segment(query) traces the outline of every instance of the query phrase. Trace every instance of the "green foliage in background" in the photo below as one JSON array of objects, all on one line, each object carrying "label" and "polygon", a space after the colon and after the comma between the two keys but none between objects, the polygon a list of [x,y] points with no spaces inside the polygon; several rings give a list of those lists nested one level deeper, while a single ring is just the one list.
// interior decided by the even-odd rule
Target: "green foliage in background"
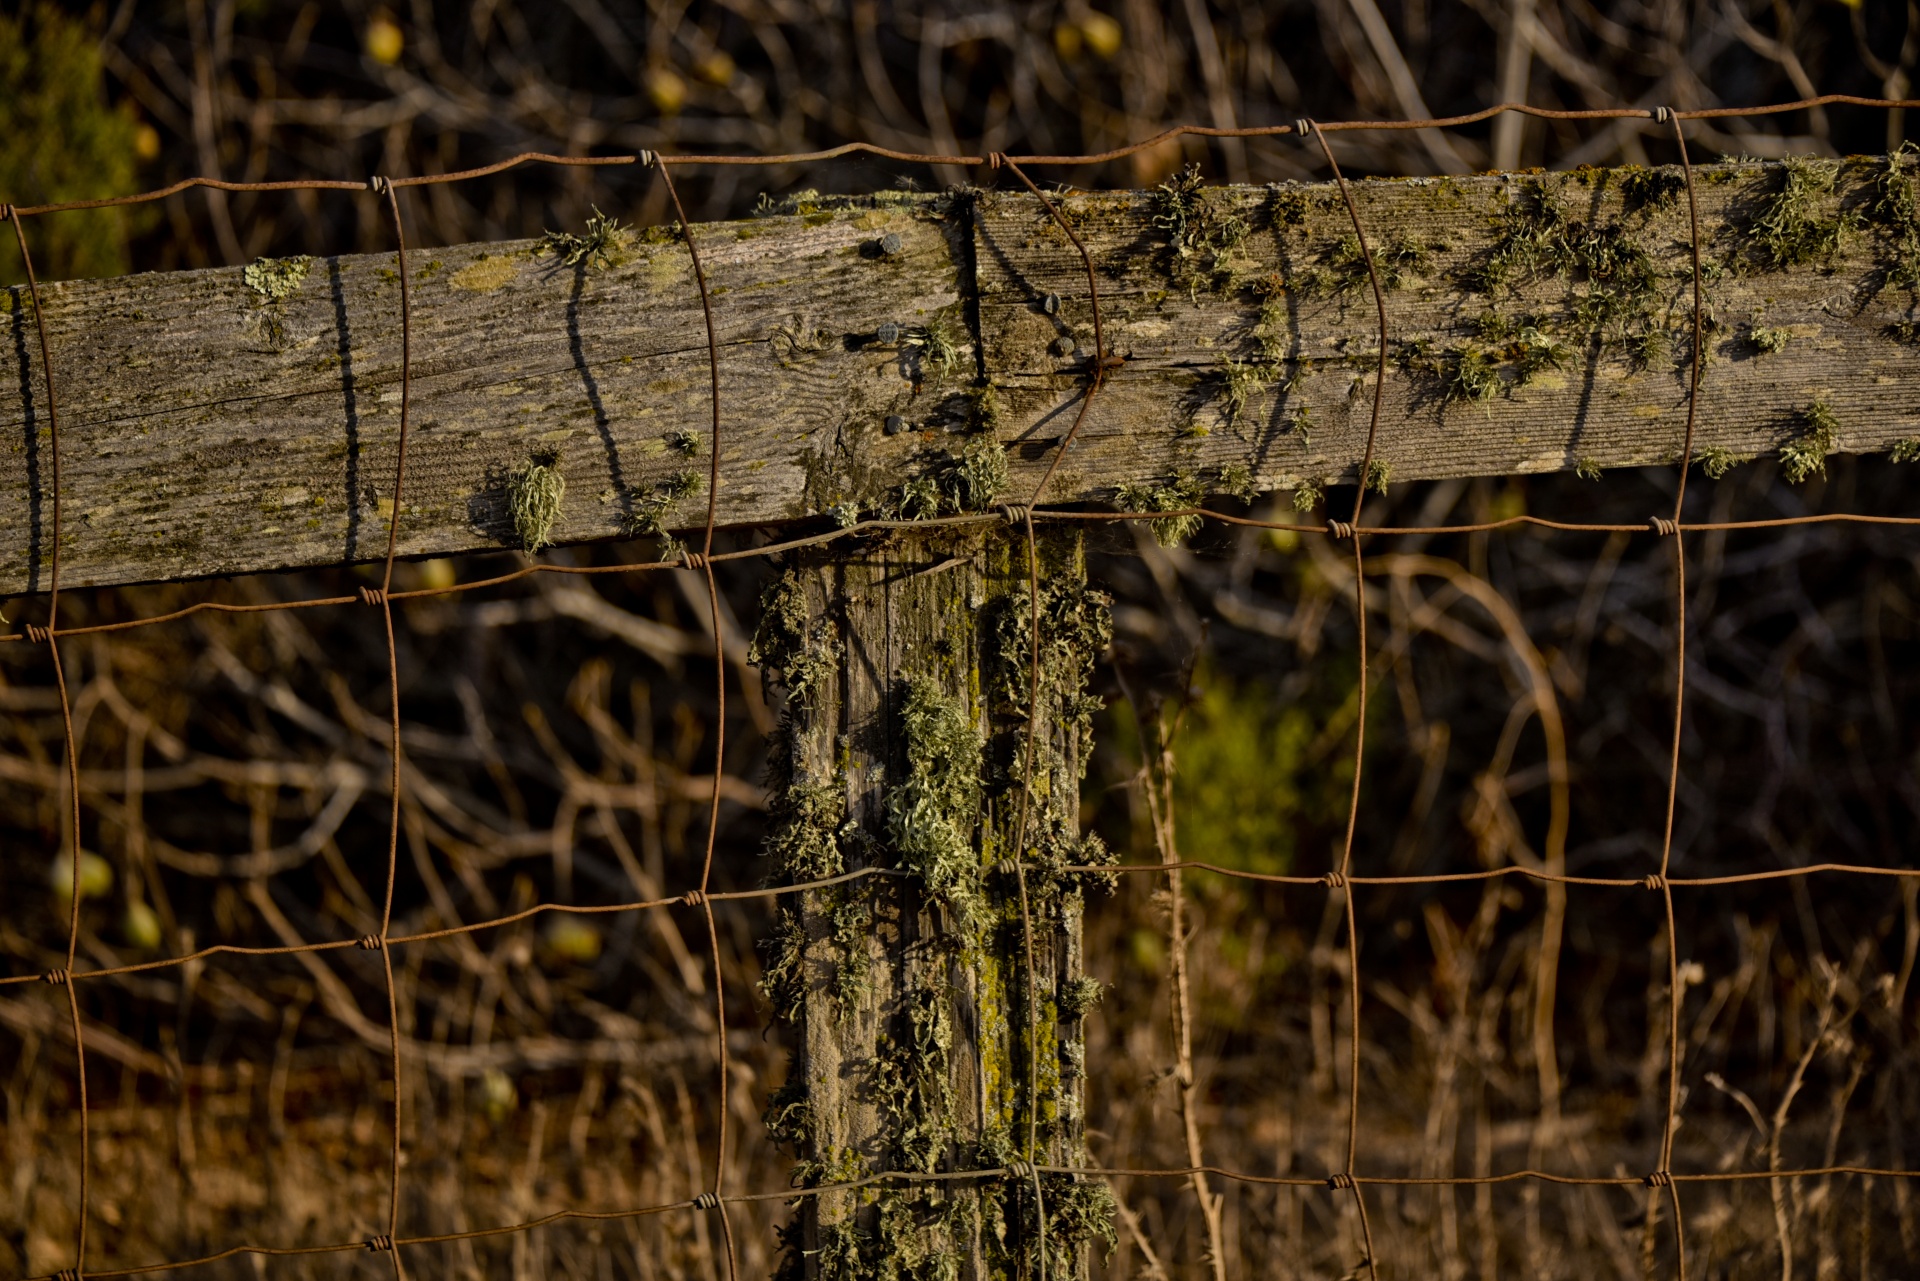
[{"label": "green foliage in background", "polygon": [[[82,21],[41,0],[20,7],[0,6],[0,201],[25,205],[125,194],[138,190],[136,144],[140,127],[127,103],[109,104],[104,89],[97,35]],[[43,280],[120,274],[128,270],[129,214],[120,208],[43,216],[27,220],[25,228],[37,275]],[[0,226],[0,285],[25,283],[13,229]]]},{"label": "green foliage in background", "polygon": [[[1176,837],[1181,857],[1266,874],[1286,874],[1297,865],[1302,838],[1340,826],[1352,773],[1350,730],[1331,745],[1322,739],[1329,718],[1338,714],[1350,725],[1351,710],[1340,705],[1353,694],[1354,672],[1341,672],[1308,702],[1287,702],[1265,681],[1236,681],[1231,674],[1204,666],[1193,677],[1198,692],[1174,740]],[[1142,759],[1139,731],[1130,706],[1118,701],[1111,710],[1111,745],[1132,769]],[[1307,850],[1305,861],[1318,871],[1326,853],[1318,848]],[[1151,845],[1151,834],[1143,832],[1139,839]]]}]

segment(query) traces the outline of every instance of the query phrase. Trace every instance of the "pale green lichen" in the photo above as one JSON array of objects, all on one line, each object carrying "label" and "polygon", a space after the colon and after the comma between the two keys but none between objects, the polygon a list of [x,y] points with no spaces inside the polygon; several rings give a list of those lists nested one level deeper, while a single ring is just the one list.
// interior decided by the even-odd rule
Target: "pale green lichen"
[{"label": "pale green lichen", "polygon": [[656,537],[662,540],[662,560],[671,559],[679,554],[679,544],[667,535],[666,523],[680,504],[703,489],[707,477],[699,470],[687,469],[675,474],[638,497],[627,521],[628,532],[635,535]]},{"label": "pale green lichen", "polygon": [[1166,481],[1124,482],[1116,492],[1115,501],[1121,510],[1136,513],[1157,512],[1180,513],[1147,522],[1152,535],[1161,546],[1172,547],[1181,544],[1201,526],[1203,518],[1191,509],[1199,507],[1204,497],[1204,491],[1197,477],[1189,471],[1178,470]]},{"label": "pale green lichen", "polygon": [[1590,456],[1583,456],[1576,460],[1574,470],[1576,477],[1585,480],[1597,482],[1601,480],[1603,475],[1603,469],[1598,461]]},{"label": "pale green lichen", "polygon": [[667,433],[666,442],[669,449],[676,453],[689,457],[697,456],[700,452],[701,438],[698,433],[690,429],[681,428]]},{"label": "pale green lichen", "polygon": [[1721,479],[1736,466],[1751,460],[1721,446],[1710,446],[1700,451],[1697,460],[1704,474],[1715,480]]},{"label": "pale green lichen", "polygon": [[1368,253],[1357,237],[1349,235],[1334,244],[1323,256],[1323,265],[1305,274],[1302,280],[1302,290],[1310,295],[1342,297],[1370,289],[1373,278],[1377,277],[1383,294],[1403,289],[1426,271],[1432,255],[1432,247],[1418,238],[1398,238],[1372,249],[1372,272],[1368,266]]},{"label": "pale green lichen", "polygon": [[1251,467],[1244,463],[1236,462],[1222,466],[1218,473],[1218,484],[1220,491],[1246,504],[1251,504],[1259,493]]},{"label": "pale green lichen", "polygon": [[550,545],[553,528],[561,510],[566,490],[566,482],[559,468],[559,456],[556,450],[546,449],[535,453],[509,476],[507,484],[508,506],[520,544],[527,553],[533,554]]},{"label": "pale green lichen", "polygon": [[1747,226],[1749,260],[1763,270],[1784,270],[1834,258],[1855,224],[1854,215],[1839,208],[1834,193],[1841,166],[1836,161],[1790,156],[1780,162],[1773,190],[1764,194]]},{"label": "pale green lichen", "polygon": [[1758,354],[1777,354],[1786,349],[1792,335],[1790,331],[1783,327],[1771,327],[1755,322],[1749,328],[1749,339]]},{"label": "pale green lichen", "polygon": [[1377,458],[1367,462],[1364,489],[1381,494],[1386,494],[1391,474],[1391,466],[1387,461]]},{"label": "pale green lichen", "polygon": [[871,899],[859,890],[842,888],[829,891],[827,916],[829,923],[829,936],[836,949],[837,958],[832,986],[837,1015],[842,1018],[870,992],[872,962],[868,947],[872,938],[873,912]]},{"label": "pale green lichen", "polygon": [[1920,460],[1920,437],[1906,437],[1895,442],[1889,451],[1889,460],[1895,463],[1904,463]]},{"label": "pale green lichen", "polygon": [[759,988],[775,1017],[790,1022],[797,1022],[807,991],[805,960],[807,938],[800,912],[784,904],[778,909],[773,930],[758,943],[763,959]]},{"label": "pale green lichen", "polygon": [[262,258],[247,266],[243,272],[243,283],[266,303],[277,303],[283,301],[296,293],[308,275],[313,259],[307,256],[295,256],[281,259]]},{"label": "pale green lichen", "polygon": [[1105,987],[1097,978],[1084,976],[1068,981],[1062,985],[1057,996],[1057,1004],[1062,1017],[1072,1019],[1083,1018],[1103,998]]},{"label": "pale green lichen", "polygon": [[1606,335],[1610,341],[1629,343],[1651,326],[1658,295],[1658,273],[1651,256],[1627,227],[1617,222],[1585,222],[1569,217],[1560,203],[1559,188],[1543,180],[1529,180],[1520,184],[1497,219],[1494,243],[1465,276],[1467,286],[1488,295],[1534,280],[1565,279],[1571,287],[1565,303],[1565,319],[1580,330]]},{"label": "pale green lichen", "polygon": [[[1049,1173],[1040,1175],[1044,1197],[1048,1275],[1066,1277],[1076,1275],[1076,1265],[1086,1247],[1096,1242],[1104,1244],[1109,1252],[1117,1245],[1116,1210],[1112,1193],[1107,1184],[1073,1175]],[[1037,1243],[1042,1236],[1038,1210],[1030,1193],[1012,1198],[1017,1207],[1019,1240]],[[1023,1185],[1030,1189],[1030,1180],[1009,1186],[1010,1192]]]},{"label": "pale green lichen", "polygon": [[1239,361],[1230,356],[1221,357],[1220,373],[1227,423],[1233,423],[1250,402],[1269,388],[1274,380],[1272,367],[1259,361]]},{"label": "pale green lichen", "polygon": [[540,250],[555,255],[565,267],[609,267],[618,265],[627,230],[616,220],[601,213],[597,207],[593,207],[583,234],[546,230],[539,243]]},{"label": "pale green lichen", "polygon": [[1824,401],[1817,401],[1805,411],[1805,434],[1780,446],[1779,452],[1783,475],[1789,483],[1800,484],[1816,475],[1824,477],[1826,473],[1826,458],[1839,446],[1840,424]]},{"label": "pale green lichen", "polygon": [[1885,269],[1886,283],[1920,293],[1920,211],[1916,207],[1914,170],[1920,163],[1920,151],[1910,141],[1904,143],[1884,160],[1874,182],[1874,199],[1867,205],[1867,217],[1881,228],[1888,240],[1891,262]]},{"label": "pale green lichen", "polygon": [[772,859],[776,876],[786,883],[814,881],[840,875],[845,869],[845,860],[838,837],[846,815],[845,787],[836,783],[795,783],[776,790],[769,800],[769,830],[763,842],[762,853]]},{"label": "pale green lichen", "polygon": [[801,577],[790,570],[768,586],[762,593],[760,618],[748,650],[748,660],[784,686],[790,699],[804,703],[826,684],[836,667],[840,652],[840,637],[830,618],[810,611]]},{"label": "pale green lichen", "polygon": [[889,1140],[902,1169],[932,1171],[951,1137],[953,1100],[949,1061],[953,1045],[953,1031],[944,993],[929,986],[917,985],[905,995],[904,1008],[894,1019],[894,1031],[882,1040],[871,1078],[872,1092],[880,1114],[888,1124]]},{"label": "pale green lichen", "polygon": [[901,341],[902,348],[913,355],[919,364],[932,370],[937,384],[951,376],[965,355],[966,334],[955,322],[943,314],[937,314],[925,326],[909,327]]},{"label": "pale green lichen", "polygon": [[985,511],[1005,490],[1009,482],[1009,471],[1005,448],[991,437],[983,436],[970,440],[942,477],[942,495],[956,512]]},{"label": "pale green lichen", "polygon": [[[1097,661],[1113,641],[1111,597],[1077,578],[1041,578],[1039,604],[1039,652],[1040,694],[1061,697],[1061,719],[1086,724],[1101,705],[1096,701],[1080,702]],[[1010,591],[993,617],[986,658],[990,693],[997,707],[1008,711],[1025,708],[1034,694],[1031,688],[1034,609],[1028,587],[1022,582]]]},{"label": "pale green lichen", "polygon": [[797,1150],[812,1135],[814,1116],[804,1082],[796,1074],[790,1076],[770,1094],[763,1116],[763,1121],[769,1137],[775,1144]]},{"label": "pale green lichen", "polygon": [[945,905],[965,927],[971,927],[979,913],[980,868],[972,837],[980,799],[981,740],[960,699],[947,693],[933,677],[917,676],[907,679],[899,719],[903,742],[903,775],[887,794],[887,833],[903,867],[919,875],[930,896]]},{"label": "pale green lichen", "polygon": [[1005,447],[990,435],[981,434],[970,438],[959,453],[947,455],[932,472],[906,481],[880,506],[883,517],[919,520],[989,509],[1007,488],[1010,479]]},{"label": "pale green lichen", "polygon": [[1199,166],[1191,164],[1155,189],[1152,223],[1165,233],[1167,242],[1167,270],[1174,280],[1188,291],[1190,299],[1196,300],[1201,288],[1216,290],[1231,288],[1235,277],[1233,261],[1246,241],[1250,228],[1237,214],[1220,209],[1208,195]]},{"label": "pale green lichen", "polygon": [[1493,399],[1503,388],[1504,383],[1493,358],[1478,347],[1455,348],[1446,353],[1444,379],[1445,399],[1483,404]]},{"label": "pale green lichen", "polygon": [[1316,481],[1304,479],[1297,483],[1292,492],[1291,504],[1295,511],[1304,515],[1310,514],[1320,506],[1324,498],[1324,488]]},{"label": "pale green lichen", "polygon": [[1313,423],[1310,405],[1302,404],[1292,411],[1287,420],[1287,430],[1298,437],[1303,448],[1311,448],[1311,435]]}]

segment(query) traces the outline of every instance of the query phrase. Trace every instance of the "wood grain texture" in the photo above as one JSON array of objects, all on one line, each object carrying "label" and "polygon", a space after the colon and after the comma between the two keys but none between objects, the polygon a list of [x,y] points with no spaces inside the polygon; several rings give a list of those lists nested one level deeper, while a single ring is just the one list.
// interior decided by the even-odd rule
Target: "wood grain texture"
[{"label": "wood grain texture", "polygon": [[[940,471],[964,446],[976,378],[995,387],[1012,500],[1028,500],[1077,410],[1093,328],[1080,259],[1032,197],[1001,192],[887,199],[696,229],[714,290],[723,393],[721,521],[760,524],[897,501],[903,482]],[[268,299],[235,268],[41,286],[61,413],[65,511],[63,583],[76,587],[366,560],[383,552],[399,418],[400,304],[392,254],[317,259],[287,298]],[[1378,451],[1395,480],[1669,462],[1682,442],[1691,307],[1684,194],[1630,211],[1627,174],[1593,170],[1578,174],[1355,182],[1360,217],[1389,272],[1390,372]],[[675,475],[704,469],[709,428],[704,333],[684,245],[658,230],[624,239],[612,264],[567,268],[532,241],[414,251],[412,434],[398,545],[405,556],[513,546],[506,479],[544,447],[558,450],[567,488],[555,542],[617,537],[651,511],[670,527],[698,523],[703,494],[660,508]],[[1332,187],[1213,188],[1192,208],[1245,232],[1223,256],[1174,254],[1167,198],[1156,193],[1068,196],[1059,202],[1097,258],[1109,347],[1127,359],[1108,379],[1045,500],[1107,502],[1123,482],[1271,489],[1349,481],[1363,449],[1377,344],[1370,294],[1341,254],[1352,229]],[[1777,271],[1760,262],[1754,225],[1787,177],[1779,164],[1698,169],[1711,324],[1697,447],[1760,456],[1801,435],[1816,401],[1839,422],[1838,450],[1873,452],[1920,432],[1920,348],[1889,335],[1915,301],[1887,279],[1900,249],[1870,217],[1880,161],[1850,161],[1810,208],[1856,222],[1832,255]],[[45,591],[49,566],[51,445],[31,306],[21,286],[0,295],[7,370],[0,397],[0,594]],[[1588,325],[1578,315],[1609,287],[1576,271],[1520,273],[1489,293],[1471,287],[1490,254],[1543,190],[1565,226],[1642,251],[1655,274],[1628,324]],[[1515,344],[1477,336],[1485,314],[1550,335],[1561,357],[1522,385]],[[1450,380],[1464,352],[1486,355],[1497,390],[1485,403],[1449,399]],[[957,360],[944,374],[925,357],[928,326],[957,335]],[[1233,411],[1228,361],[1267,383]],[[1759,352],[1754,326],[1786,336],[1783,350]],[[694,457],[672,442],[693,432]]]},{"label": "wood grain texture", "polygon": [[[1094,653],[1083,649],[1083,664],[1053,662],[1029,717],[1025,712],[1027,550],[1022,532],[913,532],[853,548],[827,547],[794,558],[775,625],[798,629],[768,663],[788,683],[801,663],[813,665],[807,689],[789,699],[774,754],[773,883],[797,881],[864,867],[916,868],[913,877],[868,880],[784,897],[768,953],[773,1015],[787,1024],[794,1057],[775,1099],[779,1130],[808,1182],[850,1179],[883,1170],[978,1169],[1020,1154],[1046,1165],[1085,1163],[1084,1016],[1066,995],[1083,980],[1081,888],[1041,867],[1087,857],[1078,826],[1088,731],[1078,715]],[[870,1258],[945,1258],[962,1276],[1014,1278],[1034,1245],[1020,1226],[1027,1186],[1018,1180],[823,1194],[800,1202],[801,1250],[838,1257],[857,1242]],[[963,749],[941,767],[968,776],[976,798],[956,819],[955,886],[938,890],[903,848],[903,831],[944,822],[915,803],[916,741],[909,682],[921,682],[956,715]],[[1025,848],[1033,930],[1034,1036],[1028,1037],[1027,960],[1017,884],[993,865],[1014,854],[1029,724],[1037,735]],[[1045,605],[1074,600],[1099,613],[1105,601],[1085,593],[1085,561],[1076,535],[1052,532],[1041,541]],[[1086,1241],[1055,1229],[1053,1249],[1084,1264]],[[1043,611],[1043,652],[1051,660],[1069,639]],[[1029,1088],[1040,1107],[1029,1148]]]}]

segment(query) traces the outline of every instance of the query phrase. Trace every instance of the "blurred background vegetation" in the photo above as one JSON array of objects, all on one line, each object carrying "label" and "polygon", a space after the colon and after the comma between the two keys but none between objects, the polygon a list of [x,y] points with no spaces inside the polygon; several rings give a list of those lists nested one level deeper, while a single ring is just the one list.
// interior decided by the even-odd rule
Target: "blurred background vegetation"
[{"label": "blurred background vegetation", "polygon": [[[1217,125],[1455,113],[1513,97],[1548,106],[1742,106],[1825,92],[1904,96],[1920,49],[1920,13],[1897,0],[1078,0],[1015,4],[802,0],[339,3],[233,0],[59,5],[33,0],[0,13],[0,199],[26,203],[123,193],[201,174],[248,180],[449,172],[528,150],[792,152],[861,138],[905,149],[1091,152],[1181,121]],[[1377,664],[1358,858],[1407,874],[1563,859],[1568,871],[1638,877],[1658,858],[1671,683],[1670,556],[1652,540],[1532,534],[1410,539],[1385,548],[1368,598]],[[86,767],[84,964],[171,954],[213,938],[262,944],[364,931],[384,839],[384,648],[354,612],[211,619],[69,647]],[[557,896],[611,902],[690,884],[697,866],[715,717],[701,603],[657,578],[611,576],[399,611],[410,778],[399,915],[411,928]],[[1665,1104],[1664,923],[1649,896],[1497,885],[1385,891],[1360,899],[1369,1168],[1427,1177],[1535,1165],[1637,1173],[1651,1167]],[[411,963],[399,981],[415,1052],[406,1218],[419,1231],[504,1223],[569,1203],[611,1208],[689,1196],[714,1142],[707,960],[667,913],[595,928],[508,929]],[[318,962],[221,960],[119,985],[94,1010],[98,1267],[175,1257],[250,1239],[295,1245],[383,1227],[385,1020],[380,974],[356,951]],[[1183,549],[1120,532],[1094,547],[1093,572],[1117,603],[1085,820],[1132,862],[1160,858],[1147,793],[1166,785],[1181,853],[1255,871],[1324,870],[1344,825],[1357,671],[1351,569],[1319,540],[1207,529]],[[1679,873],[1752,870],[1828,858],[1912,865],[1920,695],[1920,544],[1899,530],[1705,536],[1690,581],[1698,646],[1675,845]],[[1169,940],[1166,888],[1135,877],[1087,920],[1089,968],[1111,986],[1089,1035],[1091,1149],[1104,1164],[1183,1165],[1170,958],[1192,975],[1199,1130],[1210,1162],[1269,1174],[1338,1168],[1344,1153],[1345,953],[1328,895],[1188,876],[1183,937]],[[1688,1094],[1676,1166],[1748,1171],[1833,1160],[1911,1169],[1920,1095],[1911,979],[1920,932],[1912,890],[1803,881],[1680,898]],[[1374,1223],[1388,1276],[1639,1276],[1672,1267],[1663,1210],[1638,1193],[1514,1187],[1380,1192]],[[45,279],[389,248],[384,212],[367,194],[194,192],[146,206],[33,220],[37,266]],[[1846,1178],[1688,1190],[1692,1261],[1704,1276],[1877,1274],[1920,1255],[1920,1218],[1905,1180]],[[1350,1276],[1358,1254],[1346,1200],[1223,1184],[1216,1230],[1184,1182],[1121,1181],[1122,1241],[1103,1275],[1205,1276],[1214,1240],[1232,1276]],[[42,654],[8,646],[0,656],[0,952],[23,974],[64,952],[56,707]],[[0,1270],[42,1274],[70,1261],[71,1050],[39,990],[0,1000],[5,1105]],[[601,209],[640,225],[665,219],[664,195],[643,170],[530,170],[419,193],[407,215],[424,243],[539,236]],[[1400,174],[1671,160],[1662,126],[1505,120],[1448,133],[1339,136],[1352,173]],[[555,1228],[442,1252],[448,1275],[718,1276],[716,1248],[700,1218]],[[1426,524],[1534,512],[1636,522],[1671,501],[1671,475],[1651,472],[1393,486],[1377,516]],[[732,617],[721,884],[755,884],[767,703],[744,657],[765,569],[722,575]],[[762,916],[722,915],[738,1111],[731,1186],[780,1187],[788,1170],[758,1122],[783,1067],[751,998]],[[1906,114],[1837,108],[1688,127],[1694,158],[1882,152],[1906,139]],[[1696,488],[1701,511],[1909,510],[1908,487],[1888,464],[1835,458],[1828,476],[1791,488],[1763,461]],[[1189,161],[1218,181],[1313,180],[1319,151],[1284,139],[1174,143],[1104,167],[1047,174],[1088,187],[1152,185]],[[688,175],[694,218],[740,217],[765,193],[992,180],[863,159]],[[351,589],[349,570],[76,597],[72,618],[129,617],[197,599],[276,600]],[[1571,825],[1563,852],[1544,845],[1553,773],[1532,663],[1564,718]],[[770,1269],[779,1207],[738,1216],[746,1275]],[[502,558],[402,566],[409,586],[480,575]],[[552,553],[584,564],[648,556],[616,544]],[[273,1269],[329,1276],[366,1265],[321,1259]],[[1473,600],[1482,587],[1510,604],[1519,632]],[[10,234],[0,236],[0,282],[21,280]]]}]

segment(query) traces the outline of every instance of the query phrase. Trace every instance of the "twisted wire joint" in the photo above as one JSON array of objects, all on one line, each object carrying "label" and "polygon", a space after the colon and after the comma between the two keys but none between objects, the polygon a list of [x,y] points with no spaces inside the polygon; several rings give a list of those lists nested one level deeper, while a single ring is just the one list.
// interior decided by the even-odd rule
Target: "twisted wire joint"
[{"label": "twisted wire joint", "polygon": [[1649,875],[1643,879],[1642,884],[1647,890],[1662,891],[1668,888],[1669,883],[1667,877],[1662,874],[1655,873]]},{"label": "twisted wire joint", "polygon": [[1337,871],[1333,871],[1326,874],[1322,879],[1324,884],[1331,889],[1345,889],[1349,883],[1347,875]]},{"label": "twisted wire joint", "polygon": [[357,593],[362,604],[370,606],[383,606],[389,603],[388,593],[384,589],[362,586]]},{"label": "twisted wire joint", "polygon": [[1352,1190],[1355,1186],[1355,1182],[1351,1173],[1339,1172],[1328,1176],[1327,1183],[1330,1189],[1337,1190]]},{"label": "twisted wire joint", "polygon": [[1657,1170],[1645,1175],[1643,1182],[1649,1188],[1673,1187],[1674,1181],[1671,1172],[1666,1170]]},{"label": "twisted wire joint", "polygon": [[1673,520],[1656,516],[1649,519],[1649,526],[1653,533],[1660,536],[1676,536],[1679,531],[1677,523]]},{"label": "twisted wire joint", "polygon": [[50,629],[39,625],[29,624],[25,626],[25,633],[29,641],[35,644],[50,643],[53,637]]},{"label": "twisted wire joint", "polygon": [[381,950],[384,941],[377,935],[369,934],[361,937],[357,940],[357,944],[360,948],[372,951]]},{"label": "twisted wire joint", "polygon": [[43,982],[56,987],[67,985],[71,979],[70,970],[63,968],[57,968],[47,972],[41,976]]},{"label": "twisted wire joint", "polygon": [[1023,1158],[1015,1157],[1007,1159],[1005,1163],[1005,1168],[1012,1177],[1020,1179],[1029,1180],[1036,1176],[1036,1171],[1033,1163]]},{"label": "twisted wire joint", "polygon": [[683,896],[681,902],[690,907],[705,907],[709,902],[709,896],[703,891],[695,889]]},{"label": "twisted wire joint", "polygon": [[367,1239],[365,1243],[366,1248],[372,1252],[392,1251],[395,1247],[391,1236],[384,1234],[378,1234]]},{"label": "twisted wire joint", "polygon": [[1008,525],[1019,525],[1024,523],[1031,517],[1031,509],[1028,505],[1012,504],[1005,504],[998,510]]},{"label": "twisted wire joint", "polygon": [[690,1203],[692,1209],[706,1211],[717,1208],[720,1204],[719,1199],[715,1194],[709,1191],[703,1191],[695,1196]]},{"label": "twisted wire joint", "polygon": [[1354,529],[1351,523],[1330,519],[1327,523],[1327,533],[1336,540],[1349,540],[1355,537]]}]

